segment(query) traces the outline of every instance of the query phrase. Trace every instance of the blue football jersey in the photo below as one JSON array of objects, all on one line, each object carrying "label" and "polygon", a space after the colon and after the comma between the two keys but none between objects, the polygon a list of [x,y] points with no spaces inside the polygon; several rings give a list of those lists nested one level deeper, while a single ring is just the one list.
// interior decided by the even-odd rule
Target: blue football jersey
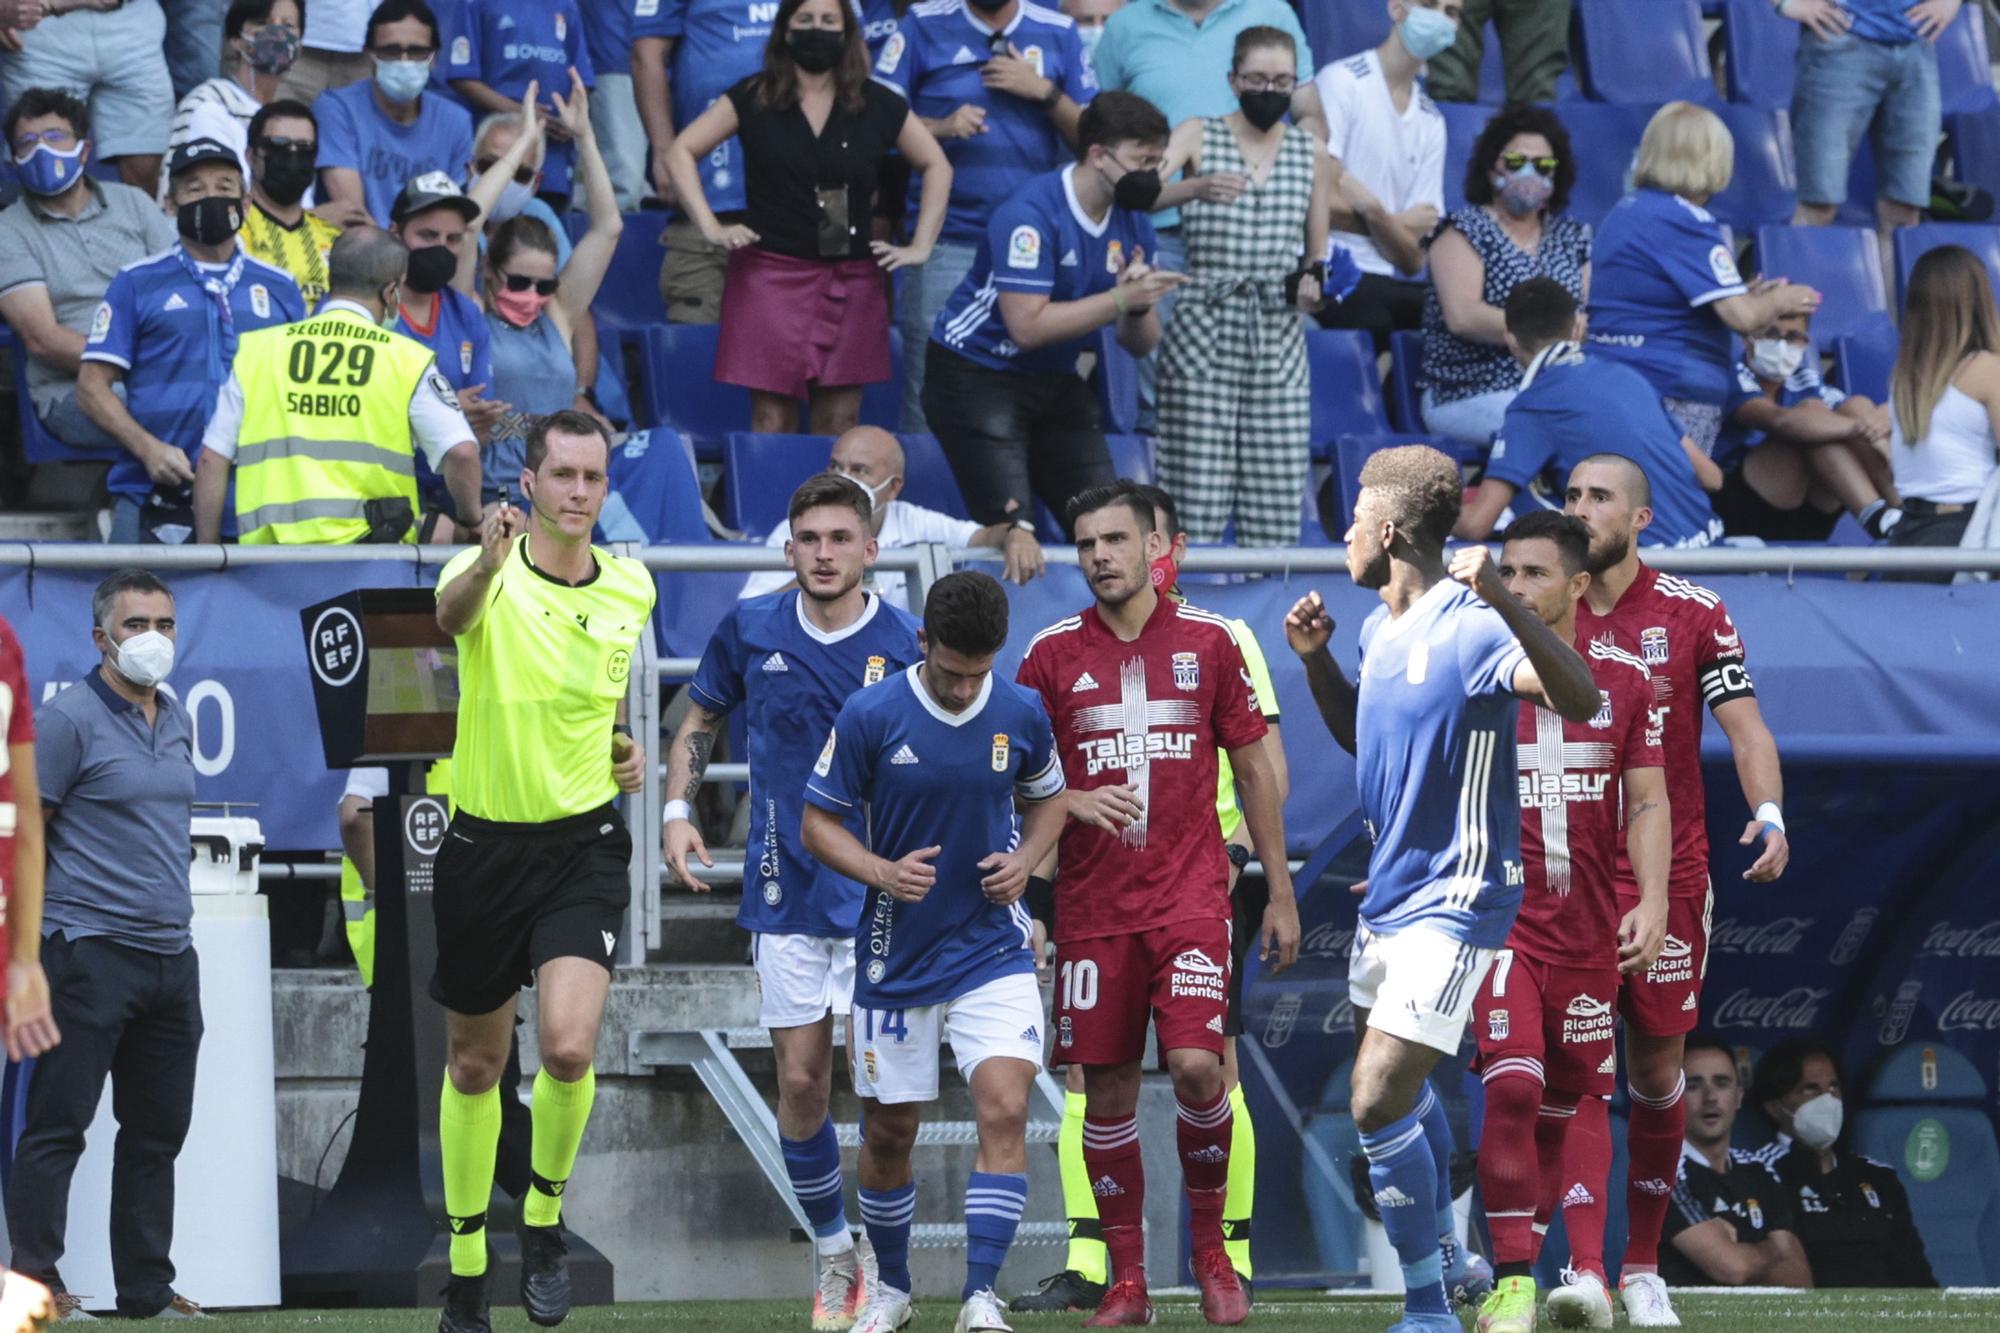
[{"label": "blue football jersey", "polygon": [[1586,457],[1607,451],[1625,456],[1641,466],[1652,488],[1654,519],[1638,538],[1644,546],[1705,546],[1722,537],[1722,527],[1681,443],[1681,431],[1661,403],[1658,391],[1632,368],[1580,350],[1574,343],[1555,343],[1529,364],[1492,447],[1485,476],[1517,487],[1515,510],[1523,513],[1529,501],[1560,511],[1570,471]]},{"label": "blue football jersey", "polygon": [[[876,79],[905,96],[914,115],[943,120],[967,103],[985,109],[984,133],[941,143],[954,171],[942,239],[976,246],[996,208],[1033,177],[1055,169],[1071,157],[1046,107],[1021,97],[985,87],[981,73],[996,44],[1010,44],[1032,66],[1080,105],[1095,95],[1096,82],[1070,17],[1024,0],[1003,29],[993,29],[963,0],[926,0],[911,7],[895,35],[882,48],[875,65]],[[913,191],[909,212],[914,219],[918,201]]]},{"label": "blue football jersey", "polygon": [[847,699],[807,783],[805,800],[852,823],[865,813],[871,851],[892,861],[922,847],[939,846],[934,888],[916,903],[901,902],[870,886],[856,941],[855,1005],[878,1009],[942,1004],[1003,975],[1032,972],[1031,922],[1023,902],[996,907],[982,893],[980,860],[1019,845],[1014,800],[1045,801],[1064,791],[1064,774],[1055,751],[1051,721],[1035,691],[989,674],[977,700],[960,714],[938,706],[921,682],[917,664],[893,680]]},{"label": "blue football jersey", "polygon": [[1712,213],[1678,196],[1651,189],[1636,191],[1622,198],[1596,230],[1592,248],[1588,319],[1592,350],[1634,366],[1662,395],[1720,404],[1729,392],[1735,337],[1710,306],[1717,300],[1748,293],[1725,235]]},{"label": "blue football jersey", "polygon": [[1502,947],[1518,907],[1525,875],[1520,852],[1521,817],[1516,789],[1516,727],[1520,704],[1511,691],[1513,677],[1526,654],[1498,614],[1465,587],[1448,579],[1440,581],[1395,620],[1380,606],[1362,626],[1357,732],[1357,774],[1361,807],[1374,841],[1361,917],[1369,929],[1388,934],[1419,923],[1483,949]]},{"label": "blue football jersey", "polygon": [[[1732,391],[1724,407],[1724,418],[1711,458],[1726,472],[1739,465],[1747,452],[1764,441],[1765,434],[1735,420],[1735,412],[1745,404],[1765,395],[1757,374],[1740,358],[1734,368]],[[1817,398],[1829,411],[1838,409],[1848,396],[1841,389],[1824,382],[1820,370],[1820,355],[1816,346],[1809,344],[1801,364],[1779,388],[1774,405],[1781,410],[1793,408],[1805,400]]]},{"label": "blue football jersey", "polygon": [[[446,54],[440,65],[445,80],[478,80],[504,96],[520,99],[531,81],[539,84],[537,99],[545,111],[552,110],[552,95],[570,96],[569,69],[575,68],[587,89],[596,83],[578,0],[459,0],[443,7],[440,17],[446,36]],[[548,140],[542,170],[542,190],[555,194],[570,194],[576,155],[575,144]],[[454,177],[462,166],[451,169]]]},{"label": "blue football jersey", "polygon": [[[861,910],[861,885],[820,866],[805,853],[800,834],[805,782],[843,704],[855,691],[881,683],[921,658],[915,619],[871,594],[861,618],[831,635],[810,624],[799,602],[803,594],[793,589],[739,602],[714,633],[691,685],[695,698],[711,712],[746,711],[752,808],[739,926],[757,933],[844,937],[854,932]],[[859,814],[848,825],[859,836],[863,835]]]},{"label": "blue football jersey", "polygon": [[[491,357],[491,332],[478,302],[449,285],[439,291],[437,308],[428,329],[411,324],[405,312],[399,310],[394,330],[423,344],[435,353],[437,369],[455,392],[476,384],[485,386],[489,398],[496,397]],[[453,505],[443,481],[431,467],[420,449],[414,457],[420,497],[450,513]],[[518,487],[513,478],[496,479],[509,487]]]},{"label": "blue football jersey", "polygon": [[1074,374],[1079,354],[1096,335],[1025,351],[1012,342],[996,304],[1000,292],[1040,294],[1055,302],[1076,301],[1110,289],[1127,263],[1148,260],[1158,251],[1154,229],[1144,214],[1111,206],[1102,222],[1093,222],[1077,202],[1072,186],[1073,164],[1030,181],[995,210],[977,250],[973,267],[939,313],[931,338],[964,357],[989,368],[1039,374]]}]

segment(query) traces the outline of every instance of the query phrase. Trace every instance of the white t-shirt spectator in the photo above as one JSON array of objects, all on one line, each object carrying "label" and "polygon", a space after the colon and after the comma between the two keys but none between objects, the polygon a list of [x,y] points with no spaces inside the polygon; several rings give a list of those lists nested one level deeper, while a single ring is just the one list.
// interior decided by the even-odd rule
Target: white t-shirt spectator
[{"label": "white t-shirt spectator", "polygon": [[365,50],[368,21],[379,0],[312,0],[306,11],[302,45],[324,51],[355,53]]},{"label": "white t-shirt spectator", "polygon": [[[1446,131],[1444,117],[1420,86],[1413,86],[1406,110],[1397,112],[1377,52],[1371,49],[1324,66],[1314,78],[1328,126],[1329,152],[1374,193],[1388,211],[1395,214],[1427,202],[1442,212]],[[1334,233],[1334,242],[1348,249],[1363,272],[1400,278],[1405,276],[1379,253],[1368,236],[1343,231]]]},{"label": "white t-shirt spectator", "polygon": [[[888,504],[878,539],[878,550],[941,542],[954,547],[968,547],[982,528],[979,524],[896,499]],[[902,571],[872,570],[872,588],[885,600],[907,609],[906,576]],[[751,572],[739,597],[748,598],[774,592],[793,582],[793,575],[784,570]],[[780,523],[765,541],[766,546],[781,549],[790,538],[789,521]]]}]

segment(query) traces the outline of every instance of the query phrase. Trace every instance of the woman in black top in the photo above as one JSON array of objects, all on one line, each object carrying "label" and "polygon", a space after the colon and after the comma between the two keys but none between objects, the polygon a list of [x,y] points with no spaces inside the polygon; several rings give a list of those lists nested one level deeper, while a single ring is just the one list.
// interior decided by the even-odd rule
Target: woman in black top
[{"label": "woman in black top", "polygon": [[[952,174],[942,151],[901,97],[872,81],[859,25],[841,0],[782,0],[767,44],[762,72],[740,81],[684,129],[668,151],[668,168],[682,205],[708,241],[729,249],[715,378],[751,390],[753,431],[786,434],[798,430],[798,400],[810,396],[810,432],[835,436],[857,424],[862,386],[891,378],[886,271],[926,262],[941,228]],[[894,149],[922,179],[921,213],[909,246],[871,239],[871,220],[883,160]],[[733,135],[741,141],[746,173],[747,225],[721,225],[706,202],[696,161]]]}]

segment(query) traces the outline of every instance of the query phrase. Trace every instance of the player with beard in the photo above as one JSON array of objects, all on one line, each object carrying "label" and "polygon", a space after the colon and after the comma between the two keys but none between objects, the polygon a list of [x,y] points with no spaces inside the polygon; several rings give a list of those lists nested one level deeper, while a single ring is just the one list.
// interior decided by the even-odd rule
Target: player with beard
[{"label": "player with beard", "polygon": [[1147,1023],[1154,1025],[1178,1104],[1177,1145],[1187,1188],[1194,1267],[1210,1323],[1241,1324],[1249,1304],[1224,1246],[1222,1226],[1234,1118],[1221,1070],[1231,952],[1228,864],[1216,809],[1218,747],[1229,754],[1251,838],[1270,884],[1259,955],[1280,971],[1296,958],[1300,926],[1287,866],[1277,779],[1260,745],[1267,728],[1234,636],[1223,618],[1159,594],[1149,566],[1168,551],[1150,501],[1133,482],[1123,481],[1080,494],[1069,507],[1079,558],[1096,598],[1094,605],[1043,630],[1031,643],[1018,675],[1051,712],[1074,817],[1061,834],[1055,916],[1058,974],[1056,1061],[1085,1066],[1084,1150],[1114,1279],[1089,1328],[1153,1323],[1144,1270],[1144,1180],[1136,1112]]},{"label": "player with beard", "polygon": [[[1718,596],[1706,588],[1647,567],[1638,557],[1635,538],[1650,522],[1650,487],[1642,468],[1619,454],[1598,454],[1580,461],[1568,478],[1565,507],[1589,529],[1591,585],[1578,612],[1579,638],[1633,644],[1650,671],[1664,722],[1663,740],[1673,831],[1667,934],[1660,958],[1646,973],[1622,978],[1620,1010],[1626,1025],[1627,1077],[1632,1106],[1628,1130],[1628,1239],[1620,1282],[1625,1310],[1633,1327],[1680,1326],[1658,1272],[1658,1244],[1675,1177],[1685,1125],[1682,1066],[1684,1037],[1696,1026],[1713,902],[1700,754],[1704,702],[1728,737],[1746,804],[1754,812],[1738,842],[1762,847],[1742,878],[1761,885],[1780,878],[1789,860],[1778,747],[1761,714],[1737,629]],[[1608,1117],[1601,1099],[1586,1098],[1569,1130],[1563,1181],[1582,1182],[1595,1205],[1564,1211],[1575,1266],[1594,1242],[1601,1259],[1604,1187],[1611,1157]],[[1640,896],[1629,856],[1622,849],[1616,864],[1620,911],[1634,908]]]},{"label": "player with beard", "polygon": [[1516,771],[1516,698],[1533,702],[1573,722],[1587,722],[1600,710],[1600,693],[1583,658],[1505,588],[1485,546],[1465,547],[1446,563],[1443,547],[1459,515],[1461,492],[1457,463],[1435,449],[1415,444],[1378,451],[1366,463],[1347,541],[1347,567],[1356,586],[1378,590],[1383,603],[1362,626],[1360,684],[1349,684],[1326,649],[1334,624],[1317,592],[1300,600],[1286,618],[1287,640],[1303,660],[1316,705],[1336,740],[1356,755],[1362,812],[1375,840],[1348,975],[1360,1038],[1353,1067],[1351,1105],[1383,1225],[1399,1257],[1406,1289],[1405,1316],[1390,1333],[1459,1330],[1446,1290],[1461,1286],[1450,1199],[1451,1130],[1427,1075],[1441,1057],[1456,1052],[1479,985],[1507,936],[1521,898],[1520,816],[1510,776]]},{"label": "player with beard", "polygon": [[[1572,516],[1539,509],[1516,521],[1505,533],[1499,573],[1509,590],[1557,634],[1583,652],[1603,701],[1597,715],[1580,725],[1528,703],[1518,709],[1518,767],[1525,883],[1519,915],[1473,1006],[1486,1105],[1478,1158],[1482,1199],[1493,1244],[1496,1289],[1479,1314],[1480,1333],[1534,1333],[1537,1190],[1560,1174],[1563,1136],[1581,1098],[1609,1099],[1615,1085],[1614,1004],[1621,974],[1643,973],[1656,960],[1665,936],[1671,833],[1658,713],[1649,671],[1635,655],[1610,642],[1577,643],[1577,605],[1588,585],[1588,531]],[[1602,1271],[1579,1276],[1548,1297],[1549,1318],[1559,1326],[1587,1323],[1593,1311],[1610,1318]],[[1642,890],[1640,904],[1620,918],[1614,872],[1622,816]]]},{"label": "player with beard", "polygon": [[[823,1332],[851,1327],[868,1300],[867,1282],[845,1213],[840,1148],[828,1107],[832,1072],[832,1014],[848,1014],[854,978],[854,938],[862,911],[863,885],[810,858],[800,837],[808,778],[849,695],[900,673],[922,659],[915,620],[861,585],[877,555],[868,492],[849,478],[825,472],[802,483],[788,504],[791,538],[785,546],[798,586],[738,602],[715,632],[689,690],[691,704],[670,749],[662,839],[671,875],[694,892],[708,891],[690,868],[689,857],[714,865],[691,813],[717,737],[731,711],[745,708],[751,776],[749,850],[738,924],[749,931],[760,992],[760,1023],[770,1030],[777,1069],[779,1134],[792,1186],[815,1235],[819,1263],[811,1326]],[[864,835],[863,814],[855,810],[844,823],[850,834]]]}]

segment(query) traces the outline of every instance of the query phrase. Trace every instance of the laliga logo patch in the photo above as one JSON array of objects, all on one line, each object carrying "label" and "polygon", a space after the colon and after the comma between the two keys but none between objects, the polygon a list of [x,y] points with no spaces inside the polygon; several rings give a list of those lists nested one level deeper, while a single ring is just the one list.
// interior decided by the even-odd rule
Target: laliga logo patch
[{"label": "laliga logo patch", "polygon": [[863,681],[864,688],[881,682],[884,678],[886,667],[886,659],[879,655],[872,655],[866,659]]},{"label": "laliga logo patch", "polygon": [[1010,750],[1010,737],[1005,733],[996,733],[993,737],[991,756],[991,767],[994,772],[1003,772],[1007,769]]},{"label": "laliga logo patch", "polygon": [[825,777],[829,775],[836,748],[837,732],[830,731],[827,741],[814,767],[814,771],[818,776]]}]

